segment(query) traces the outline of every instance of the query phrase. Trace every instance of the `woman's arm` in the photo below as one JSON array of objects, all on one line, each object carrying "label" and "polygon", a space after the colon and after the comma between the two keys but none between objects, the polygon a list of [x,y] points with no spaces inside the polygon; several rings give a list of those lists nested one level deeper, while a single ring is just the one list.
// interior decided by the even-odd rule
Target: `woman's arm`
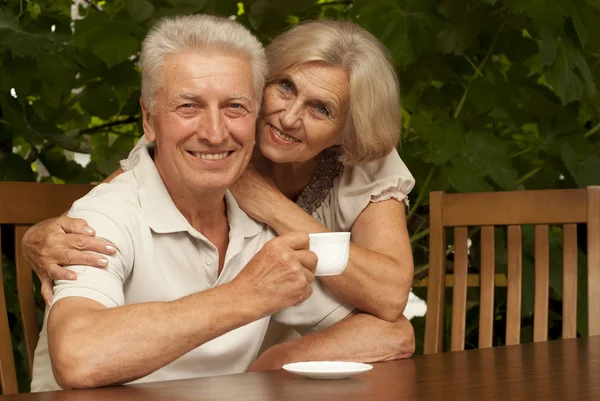
[{"label": "woman's arm", "polygon": [[[319,278],[341,300],[349,303],[361,310],[390,322],[398,320],[405,308],[413,278],[414,270],[411,246],[406,225],[405,207],[403,203],[394,199],[373,203],[369,203],[356,220],[352,228],[352,241],[348,266],[342,275]],[[301,230],[310,233],[325,232],[329,230],[281,193],[271,181],[252,169],[248,169],[239,181],[234,184],[232,191],[241,208],[252,217],[267,224],[280,234],[295,230]]]},{"label": "woman's arm", "polygon": [[351,316],[325,329],[304,336],[296,340],[275,345],[267,350],[249,367],[248,371],[258,371],[280,369],[284,364],[302,361],[319,361],[328,360],[361,362],[365,363],[407,358],[411,357],[415,349],[414,332],[411,323],[403,315],[396,322],[387,322],[364,313],[360,313]]},{"label": "woman's arm", "polygon": [[[53,280],[75,280],[77,277],[76,273],[62,267],[72,265],[83,265],[101,268],[108,266],[108,261],[103,255],[110,255],[116,253],[116,247],[110,242],[100,238],[95,238],[95,231],[89,226],[85,220],[66,217],[66,212],[58,218],[49,219],[39,223],[30,228],[23,237],[22,245],[26,259],[33,268],[41,283],[41,294],[48,305],[53,298]],[[102,182],[107,183],[124,172],[119,168]]]}]

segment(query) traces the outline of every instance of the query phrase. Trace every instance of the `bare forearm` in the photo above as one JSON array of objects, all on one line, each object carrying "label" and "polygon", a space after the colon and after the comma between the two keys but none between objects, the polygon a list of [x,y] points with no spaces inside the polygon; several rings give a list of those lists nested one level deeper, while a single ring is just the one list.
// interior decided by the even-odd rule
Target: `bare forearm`
[{"label": "bare forearm", "polygon": [[406,358],[410,357],[414,351],[414,333],[411,323],[403,316],[395,322],[387,322],[370,315],[362,313],[350,317],[324,330],[307,335],[297,340],[277,345],[265,351],[249,369],[251,371],[271,370],[281,368],[284,364],[301,361],[330,360],[364,362],[364,363]]},{"label": "bare forearm", "polygon": [[[401,258],[401,263],[381,253],[351,243],[348,266],[342,275],[336,276],[320,277],[321,281],[330,289],[339,300],[350,304],[361,310],[388,321],[393,321],[399,318],[407,303],[414,272],[412,256],[409,252]],[[278,205],[269,209],[267,224],[280,234],[299,229],[310,233],[325,232],[329,230],[289,200],[280,200]]]},{"label": "bare forearm", "polygon": [[399,318],[406,306],[414,272],[411,255],[406,260],[406,266],[400,266],[397,262],[386,256],[351,243],[349,262],[347,267],[342,275],[321,277],[320,279],[334,294],[337,298],[377,317],[389,321],[393,321]]},{"label": "bare forearm", "polygon": [[140,378],[157,370],[202,344],[238,327],[260,318],[260,313],[247,309],[230,294],[231,288],[225,285],[211,290],[189,296],[173,302],[157,302],[127,305],[123,307],[109,309],[98,308],[81,313],[71,307],[73,302],[65,306],[71,310],[63,309],[62,300],[54,305],[49,318],[49,342],[54,371],[58,381],[63,387],[95,387],[128,382]]}]

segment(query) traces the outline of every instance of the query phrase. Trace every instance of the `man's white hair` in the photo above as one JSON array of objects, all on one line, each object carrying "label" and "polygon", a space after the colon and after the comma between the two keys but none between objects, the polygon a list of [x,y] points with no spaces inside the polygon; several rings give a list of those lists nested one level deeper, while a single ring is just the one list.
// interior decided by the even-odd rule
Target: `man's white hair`
[{"label": "man's white hair", "polygon": [[264,49],[260,41],[238,22],[225,18],[201,14],[194,15],[167,17],[159,20],[149,32],[143,41],[140,62],[142,74],[142,85],[141,94],[144,104],[150,111],[154,113],[155,101],[154,96],[161,83],[162,66],[166,55],[190,51],[195,52],[201,52],[207,50],[222,50],[248,59],[252,70],[257,114],[261,104],[265,82],[268,69]]}]

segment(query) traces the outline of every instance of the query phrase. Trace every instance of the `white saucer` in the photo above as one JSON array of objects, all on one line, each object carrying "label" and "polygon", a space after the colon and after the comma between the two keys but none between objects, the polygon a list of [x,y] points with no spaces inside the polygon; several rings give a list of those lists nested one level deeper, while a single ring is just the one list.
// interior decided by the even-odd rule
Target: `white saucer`
[{"label": "white saucer", "polygon": [[300,362],[287,364],[283,366],[283,370],[313,379],[342,379],[371,370],[373,366],[368,364],[353,362],[327,361],[316,361],[312,362]]}]

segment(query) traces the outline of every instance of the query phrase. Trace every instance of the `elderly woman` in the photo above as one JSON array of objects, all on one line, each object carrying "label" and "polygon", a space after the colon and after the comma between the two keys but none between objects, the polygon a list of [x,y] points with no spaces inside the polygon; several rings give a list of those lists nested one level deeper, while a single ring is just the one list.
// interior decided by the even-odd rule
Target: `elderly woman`
[{"label": "elderly woman", "polygon": [[[375,37],[355,24],[335,21],[313,21],[298,25],[274,39],[267,49],[270,71],[257,128],[257,147],[252,164],[231,190],[244,211],[254,218],[267,224],[280,234],[297,229],[312,233],[330,231],[350,231],[352,235],[349,263],[343,275],[318,278],[339,300],[386,321],[393,322],[403,319],[402,314],[407,302],[414,270],[405,214],[407,196],[414,184],[413,178],[395,150],[400,131],[400,110],[398,82],[387,51]],[[106,259],[95,253],[79,252],[89,250],[102,254],[116,251],[107,241],[93,237],[93,231],[83,222],[62,217],[39,225],[29,231],[24,242],[27,253],[43,283],[43,294],[46,299],[52,295],[51,279],[68,279],[73,273],[59,266],[68,264],[84,264],[99,267],[106,266]],[[142,139],[121,167],[126,170],[137,164],[137,150],[146,142]]]}]

